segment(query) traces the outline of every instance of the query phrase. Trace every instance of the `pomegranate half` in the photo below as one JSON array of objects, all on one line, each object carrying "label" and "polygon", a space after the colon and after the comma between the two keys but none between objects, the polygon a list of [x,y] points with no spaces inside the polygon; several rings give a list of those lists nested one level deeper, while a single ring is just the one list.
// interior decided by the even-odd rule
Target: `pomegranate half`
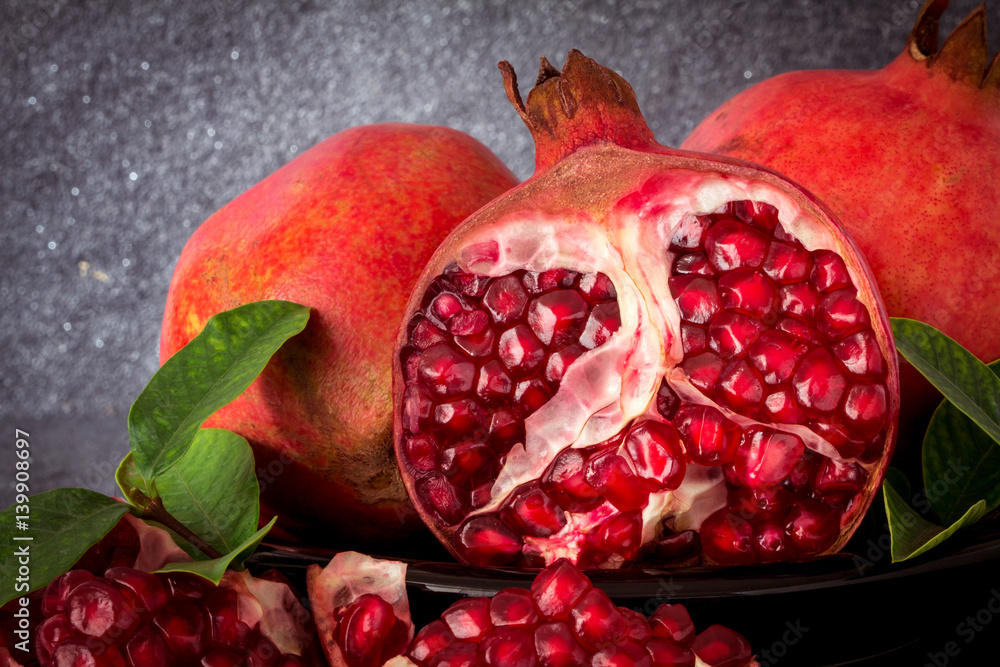
[{"label": "pomegranate half", "polygon": [[[890,315],[924,321],[944,331],[987,363],[1000,357],[1000,316],[995,297],[1000,271],[997,255],[1000,240],[1000,56],[989,64],[984,5],[973,11],[939,47],[939,20],[948,5],[947,0],[926,0],[902,53],[884,68],[874,71],[828,70],[789,72],[763,81],[733,97],[708,116],[685,141],[681,147],[752,160],[781,171],[820,196],[841,219],[870,262]],[[908,364],[902,366],[901,442],[919,449],[925,427],[941,395]]]},{"label": "pomegranate half", "polygon": [[474,214],[444,240],[417,281],[398,335],[394,363],[395,455],[410,498],[429,527],[458,559],[476,565],[542,565],[564,557],[583,567],[617,567],[631,561],[734,564],[792,559],[839,550],[854,531],[882,478],[897,434],[898,384],[896,356],[884,308],[865,261],[841,226],[822,204],[778,174],[738,160],[679,151],[657,145],[638,108],[633,90],[620,76],[573,50],[561,73],[543,59],[537,84],[523,104],[511,66],[501,63],[508,94],[536,141],[536,172],[530,179]]}]

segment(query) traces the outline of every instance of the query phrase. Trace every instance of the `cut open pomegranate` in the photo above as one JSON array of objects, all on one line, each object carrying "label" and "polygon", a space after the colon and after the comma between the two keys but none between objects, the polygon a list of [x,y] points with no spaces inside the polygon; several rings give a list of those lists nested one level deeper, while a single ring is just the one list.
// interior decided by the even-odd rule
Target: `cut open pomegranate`
[{"label": "cut open pomegranate", "polygon": [[398,463],[412,500],[433,533],[462,561],[482,565],[542,565],[564,557],[585,567],[617,567],[633,560],[733,564],[794,559],[838,550],[848,540],[881,480],[895,440],[898,398],[896,357],[883,305],[864,259],[835,219],[806,193],[776,174],[743,162],[672,150],[655,144],[625,80],[574,51],[560,73],[544,60],[538,83],[523,105],[511,69],[504,67],[509,96],[535,136],[537,169],[532,178],[472,216],[439,247],[412,294],[395,354],[395,440]]}]

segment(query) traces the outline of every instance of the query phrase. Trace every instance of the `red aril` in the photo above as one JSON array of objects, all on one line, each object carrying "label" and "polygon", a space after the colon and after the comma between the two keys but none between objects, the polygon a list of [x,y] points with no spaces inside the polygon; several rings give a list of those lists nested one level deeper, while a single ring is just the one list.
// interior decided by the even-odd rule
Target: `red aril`
[{"label": "red aril", "polygon": [[[439,247],[415,285],[401,325],[394,356],[395,432],[398,465],[413,503],[431,529],[459,560],[477,565],[526,565],[566,558],[584,567],[617,567],[633,561],[743,563],[799,558],[839,550],[857,526],[883,475],[895,438],[899,394],[895,354],[885,312],[866,264],[843,229],[821,204],[777,174],[740,161],[675,151],[656,144],[636,105],[633,91],[620,76],[573,51],[561,73],[544,60],[537,85],[523,103],[511,68],[503,66],[509,97],[535,137],[537,169],[531,179],[472,215]],[[786,493],[783,502],[743,519],[741,491],[778,497],[773,488]],[[840,483],[841,474],[821,474],[830,465],[857,465],[859,485]]]},{"label": "red aril", "polygon": [[[523,666],[578,667],[585,665],[651,667],[759,667],[745,638],[724,626],[713,625],[698,633],[683,604],[661,604],[649,619],[633,610],[617,605],[567,559],[560,559],[538,573],[529,590],[514,588],[501,590],[492,597],[465,598],[451,605],[440,617],[413,634],[406,594],[404,564],[377,560],[353,552],[340,553],[324,568],[310,566],[307,577],[310,602],[316,613],[324,648],[332,667],[380,666],[393,667],[484,666],[500,667]],[[382,598],[385,613],[397,614],[374,625],[371,633],[345,633],[336,629],[337,620],[354,618],[372,605],[372,597]],[[408,629],[411,642],[386,642],[377,629],[391,626]],[[324,632],[325,619],[335,623]]]},{"label": "red aril", "polygon": [[[948,5],[947,0],[925,0],[901,55],[878,71],[819,70],[784,73],[747,88],[712,112],[685,141],[681,148],[728,155],[757,162],[780,171],[816,194],[838,215],[868,259],[890,316],[918,319],[940,329],[987,362],[1000,358],[1000,330],[994,296],[1000,268],[995,256],[1000,243],[1000,178],[1000,59],[989,62],[984,5],[974,10],[939,47],[939,20]],[[917,449],[939,394],[909,364],[903,364],[901,438]],[[817,306],[828,311],[817,328],[847,326],[860,312],[850,300],[827,295]],[[849,275],[835,262],[815,262],[814,279],[825,285],[837,281],[850,290]],[[775,252],[774,268],[802,264],[791,260],[789,251]],[[844,347],[853,347],[867,338],[863,325],[859,337]]]}]

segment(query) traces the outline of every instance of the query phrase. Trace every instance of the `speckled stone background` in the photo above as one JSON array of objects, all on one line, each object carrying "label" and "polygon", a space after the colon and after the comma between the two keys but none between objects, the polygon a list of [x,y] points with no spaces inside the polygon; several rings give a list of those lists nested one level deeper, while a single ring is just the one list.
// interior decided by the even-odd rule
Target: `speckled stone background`
[{"label": "speckled stone background", "polygon": [[[648,121],[661,142],[677,146],[697,122],[728,97],[759,80],[784,71],[809,68],[877,68],[900,52],[919,5],[913,0],[765,2],[761,0],[721,0],[681,2],[568,1],[269,2],[217,0],[160,3],[119,0],[0,0],[0,453],[0,506],[11,503],[14,426],[31,432],[33,491],[69,484],[113,492],[113,469],[126,450],[125,417],[129,406],[156,368],[159,323],[173,266],[188,237],[203,220],[235,196],[326,136],[353,125],[392,120],[449,125],[478,137],[522,178],[531,174],[533,155],[529,135],[505,98],[496,62],[510,59],[526,84],[533,80],[540,54],[559,65],[572,46],[621,72],[633,85]],[[942,34],[949,32],[977,3],[964,0],[955,2],[944,18]],[[988,8],[995,50],[1000,1]]]}]

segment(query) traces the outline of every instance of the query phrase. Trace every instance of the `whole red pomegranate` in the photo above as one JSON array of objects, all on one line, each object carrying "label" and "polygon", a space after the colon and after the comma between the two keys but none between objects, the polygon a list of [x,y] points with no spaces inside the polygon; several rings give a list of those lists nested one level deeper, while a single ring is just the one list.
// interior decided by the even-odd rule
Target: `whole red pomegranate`
[{"label": "whole red pomegranate", "polygon": [[648,619],[637,611],[618,606],[569,561],[562,558],[537,574],[529,588],[506,588],[488,597],[466,597],[452,604],[441,615],[414,634],[405,587],[405,564],[376,560],[355,552],[340,553],[324,568],[310,566],[307,577],[310,602],[315,613],[319,635],[331,667],[481,667],[579,667],[584,665],[649,667],[760,667],[745,637],[721,625],[712,625],[698,633],[686,608],[680,604],[661,604]]},{"label": "whole red pomegranate", "polygon": [[170,285],[161,332],[161,360],[166,360],[198,333],[211,315],[257,299],[286,299],[313,307],[307,330],[285,344],[247,391],[209,420],[208,425],[230,429],[246,437],[254,448],[262,491],[262,522],[277,512],[280,528],[312,543],[385,548],[420,527],[398,475],[391,445],[391,354],[394,334],[409,290],[432,251],[460,220],[516,183],[515,177],[487,148],[471,137],[447,128],[401,124],[383,124],[348,129],[315,146],[226,205],[198,228],[181,254]]},{"label": "whole red pomegranate", "polygon": [[485,565],[550,563],[563,556],[585,567],[615,567],[629,561],[736,563],[782,560],[835,551],[849,539],[881,480],[895,440],[898,399],[896,356],[883,307],[864,259],[836,220],[823,206],[781,176],[745,162],[677,151],[656,144],[629,86],[620,76],[572,50],[561,73],[543,59],[537,84],[523,104],[510,66],[502,63],[509,96],[535,137],[537,170],[532,178],[471,216],[445,240],[424,270],[406,308],[394,359],[395,444],[400,470],[414,504],[434,533],[461,561]]},{"label": "whole red pomegranate", "polygon": [[[984,6],[971,13],[938,50],[938,20],[949,3],[945,0],[926,0],[902,54],[879,71],[826,70],[785,73],[762,82],[731,98],[704,120],[685,141],[681,148],[724,154],[758,162],[782,172],[819,196],[841,219],[869,261],[890,315],[922,320],[944,331],[986,362],[1000,357],[1000,310],[996,306],[996,286],[1000,281],[1000,224],[1000,60],[988,66]],[[938,394],[908,364],[904,366],[901,431],[910,441],[921,436]]]}]

